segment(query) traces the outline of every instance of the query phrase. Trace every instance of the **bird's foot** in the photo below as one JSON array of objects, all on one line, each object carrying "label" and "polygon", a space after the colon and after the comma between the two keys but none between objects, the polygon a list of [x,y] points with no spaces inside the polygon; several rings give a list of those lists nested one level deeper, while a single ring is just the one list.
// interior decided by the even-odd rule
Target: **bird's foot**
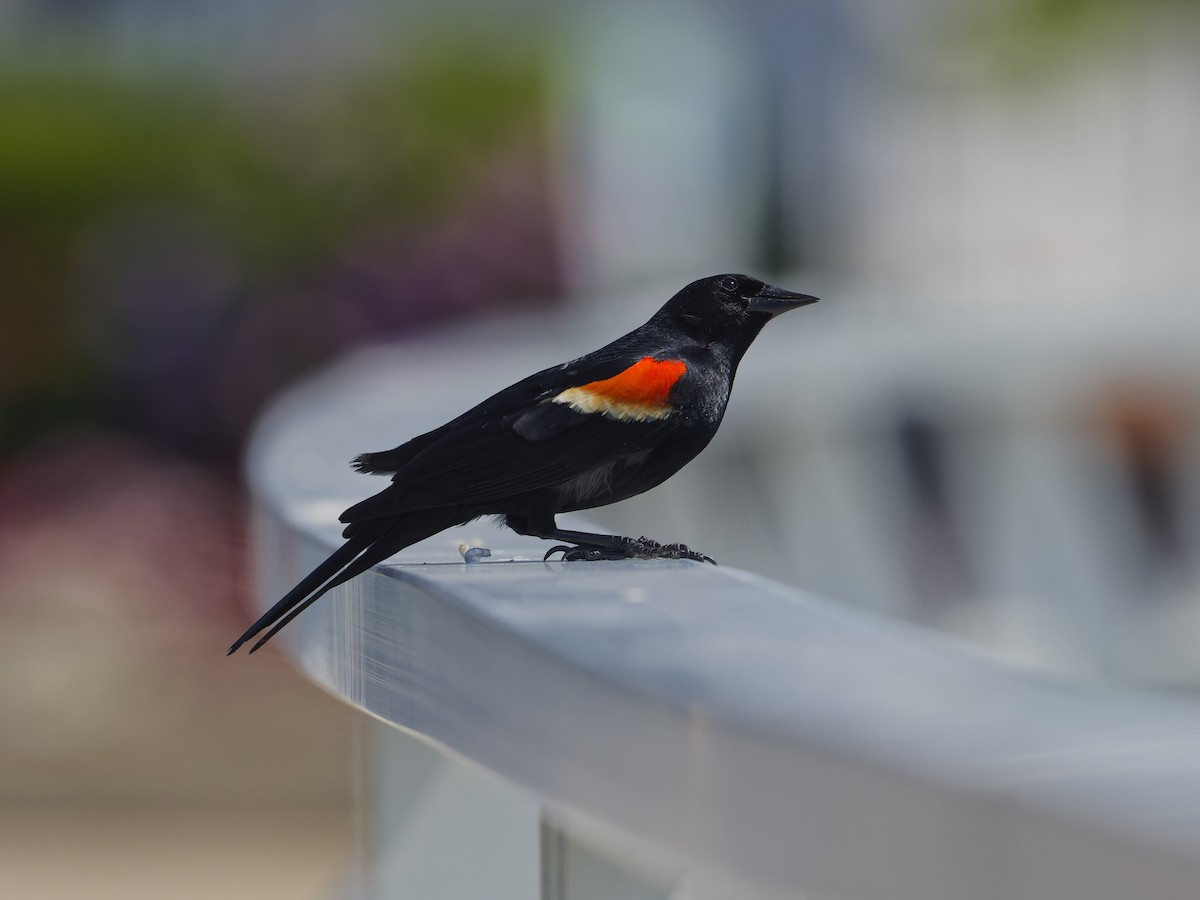
[{"label": "bird's foot", "polygon": [[710,556],[692,550],[685,545],[680,543],[672,543],[662,546],[661,551],[658,555],[664,558],[685,559],[700,562],[707,562],[716,566],[716,561]]},{"label": "bird's foot", "polygon": [[680,543],[663,544],[643,536],[638,538],[623,538],[617,546],[612,548],[601,548],[578,546],[557,545],[545,553],[544,560],[548,560],[553,554],[561,552],[563,561],[589,561],[627,559],[654,559],[658,558],[683,559],[716,564],[712,558],[692,550]]}]

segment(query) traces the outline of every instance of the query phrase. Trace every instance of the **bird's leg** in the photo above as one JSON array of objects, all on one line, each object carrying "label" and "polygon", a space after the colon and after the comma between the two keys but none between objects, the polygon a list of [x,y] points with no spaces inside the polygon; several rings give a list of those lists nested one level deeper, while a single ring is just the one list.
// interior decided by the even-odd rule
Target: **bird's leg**
[{"label": "bird's leg", "polygon": [[609,559],[652,558],[661,547],[659,543],[643,537],[636,539],[615,535],[606,535],[553,528],[538,536],[548,540],[569,541],[573,546],[561,544],[550,549],[543,558],[547,559],[557,552],[562,552],[564,561],[600,560]]},{"label": "bird's leg", "polygon": [[[545,535],[546,540],[571,540],[577,546],[557,545],[548,551],[543,559],[547,559],[555,553],[562,552],[564,561],[582,561],[624,559],[654,559],[659,558],[684,559],[715,564],[715,560],[680,543],[663,544],[644,536],[637,538],[588,534],[579,532],[559,531],[558,533]],[[610,546],[588,545],[579,539],[584,538],[611,538],[614,543]]]},{"label": "bird's leg", "polygon": [[552,516],[545,522],[509,516],[505,519],[509,526],[519,533],[544,539],[569,542],[570,546],[564,544],[553,547],[545,554],[544,559],[562,551],[564,561],[604,560],[637,558],[642,559],[662,558],[685,559],[715,563],[711,557],[691,550],[683,544],[675,543],[665,545],[645,537],[633,538],[567,530],[558,528]]}]

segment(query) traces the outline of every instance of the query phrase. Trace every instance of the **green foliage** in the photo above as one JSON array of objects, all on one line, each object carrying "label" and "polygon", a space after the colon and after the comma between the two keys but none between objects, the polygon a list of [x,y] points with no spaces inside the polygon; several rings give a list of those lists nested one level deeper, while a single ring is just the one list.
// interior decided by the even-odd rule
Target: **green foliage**
[{"label": "green foliage", "polygon": [[983,5],[957,6],[952,16],[962,27],[952,30],[956,46],[949,53],[963,61],[971,59],[963,68],[984,72],[1006,81],[1039,80],[1053,69],[1099,56],[1119,53],[1122,47],[1136,45],[1145,28],[1157,18],[1178,26],[1200,11],[1200,0],[997,0]]},{"label": "green foliage", "polygon": [[315,83],[305,78],[255,85],[169,73],[151,78],[74,68],[47,72],[0,70],[0,229],[38,229],[44,237],[70,232],[112,208],[143,203],[186,205],[219,224],[252,263],[289,263],[329,249],[346,231],[376,217],[412,219],[429,214],[450,198],[463,178],[538,110],[538,73],[529,60],[454,48],[444,56],[424,57],[388,71],[349,72],[333,83]]},{"label": "green foliage", "polygon": [[[0,383],[0,444],[15,448],[58,422],[101,418],[114,386],[104,381],[112,363],[95,358],[96,310],[81,260],[112,244],[102,239],[114,223],[163,210],[209,233],[234,279],[222,302],[250,304],[287,290],[372,234],[418,233],[457,203],[492,159],[535,131],[542,104],[542,68],[530,48],[450,40],[423,52],[321,60],[319,65],[289,67],[269,60],[257,68],[226,72],[218,60],[124,65],[115,55],[86,51],[44,55],[32,48],[0,53]],[[102,260],[108,270],[134,271],[144,263],[126,245],[119,245],[129,258]],[[154,297],[121,298],[137,318]],[[148,352],[146,347],[128,347],[127,358]],[[262,353],[287,354],[286,348],[262,347]]]}]

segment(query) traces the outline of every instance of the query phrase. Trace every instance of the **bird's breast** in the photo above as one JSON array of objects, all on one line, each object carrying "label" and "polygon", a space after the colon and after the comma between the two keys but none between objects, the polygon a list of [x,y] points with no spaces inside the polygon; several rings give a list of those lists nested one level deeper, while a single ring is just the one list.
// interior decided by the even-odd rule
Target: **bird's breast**
[{"label": "bird's breast", "polygon": [[651,454],[650,450],[641,450],[600,464],[573,477],[558,486],[558,505],[561,509],[584,508],[614,502],[646,488],[642,486],[631,492],[624,490],[631,475],[637,480],[637,473]]}]

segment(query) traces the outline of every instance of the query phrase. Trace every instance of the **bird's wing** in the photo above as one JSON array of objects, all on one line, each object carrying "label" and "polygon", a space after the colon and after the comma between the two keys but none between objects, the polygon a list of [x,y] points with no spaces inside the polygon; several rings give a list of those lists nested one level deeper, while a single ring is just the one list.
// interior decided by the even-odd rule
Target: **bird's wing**
[{"label": "bird's wing", "polygon": [[631,363],[617,348],[616,342],[598,351],[570,362],[542,370],[494,394],[451,421],[390,450],[362,453],[351,461],[357,471],[370,474],[396,474],[418,454],[446,436],[457,436],[480,427],[493,418],[508,415],[533,406],[541,398],[590,379],[584,376],[584,372],[598,373],[591,377],[606,377],[617,374]]},{"label": "bird's wing", "polygon": [[575,363],[542,372],[493,396],[459,418],[420,438],[421,446],[393,476],[393,486],[347,509],[340,520],[353,522],[438,506],[484,503],[560,484],[609,461],[655,447],[670,430],[669,420],[677,412],[667,399],[674,384],[687,370],[683,361],[640,357]]}]

